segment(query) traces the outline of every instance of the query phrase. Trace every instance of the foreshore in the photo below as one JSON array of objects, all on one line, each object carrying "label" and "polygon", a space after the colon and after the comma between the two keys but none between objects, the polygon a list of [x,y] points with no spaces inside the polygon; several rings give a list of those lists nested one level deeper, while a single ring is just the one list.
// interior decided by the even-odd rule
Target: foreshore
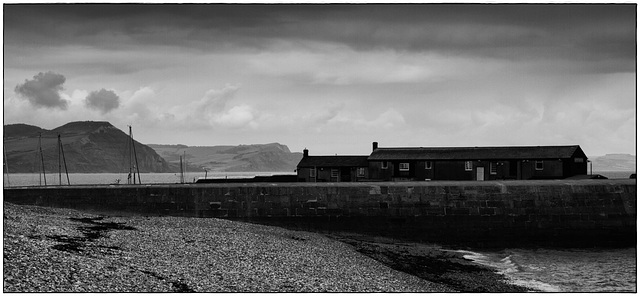
[{"label": "foreshore", "polygon": [[163,217],[124,213],[88,212],[62,208],[16,205],[4,202],[4,292],[526,292],[526,288],[507,284],[503,277],[491,270],[466,260],[458,253],[443,250],[438,246],[344,233],[321,234],[213,218]]}]

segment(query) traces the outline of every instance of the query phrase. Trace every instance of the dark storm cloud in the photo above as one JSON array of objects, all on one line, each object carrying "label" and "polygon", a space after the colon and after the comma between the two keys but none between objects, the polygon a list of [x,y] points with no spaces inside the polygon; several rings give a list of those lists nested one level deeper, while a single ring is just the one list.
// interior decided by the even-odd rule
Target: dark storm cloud
[{"label": "dark storm cloud", "polygon": [[592,5],[508,4],[420,4],[392,5],[388,4],[332,5],[151,5],[119,4],[59,5],[5,5],[5,43],[20,42],[28,44],[73,44],[121,48],[125,46],[164,45],[184,47],[207,51],[243,48],[262,49],[278,41],[317,41],[343,44],[358,50],[384,49],[439,52],[447,54],[500,57],[516,59],[552,58],[586,60],[635,60],[636,5],[597,4]]},{"label": "dark storm cloud", "polygon": [[50,71],[45,73],[41,72],[34,76],[32,80],[27,80],[22,84],[18,84],[15,88],[15,92],[28,100],[33,106],[41,107],[67,109],[68,105],[68,101],[61,98],[59,92],[63,89],[63,85],[66,80],[66,78],[62,75]]},{"label": "dark storm cloud", "polygon": [[93,91],[87,96],[85,100],[85,104],[87,107],[101,111],[104,114],[109,112],[119,107],[120,101],[120,97],[113,92],[114,91],[102,89],[98,91]]}]

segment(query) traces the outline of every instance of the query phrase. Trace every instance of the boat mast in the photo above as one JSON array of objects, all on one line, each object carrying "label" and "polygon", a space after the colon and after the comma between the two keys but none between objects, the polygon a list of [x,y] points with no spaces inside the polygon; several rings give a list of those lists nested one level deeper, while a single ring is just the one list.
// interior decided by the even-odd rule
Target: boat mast
[{"label": "boat mast", "polygon": [[[45,167],[44,162],[43,154],[41,144],[41,139],[42,133],[39,133],[38,150],[39,148],[40,157],[42,168],[42,175],[44,180],[45,186],[47,186],[46,177]],[[42,185],[42,178],[40,181],[40,185]]]},{"label": "boat mast", "polygon": [[138,179],[138,183],[141,184],[140,174],[139,171],[139,167],[136,150],[135,149],[135,142],[133,138],[132,129],[131,125],[130,127],[129,125],[130,145],[132,149],[131,148],[131,153],[134,153],[132,158],[130,154],[130,171],[129,173],[131,176],[132,170],[131,166],[133,161],[136,161],[135,162],[133,173],[133,184],[136,184],[135,177],[137,171]]},{"label": "boat mast", "polygon": [[184,173],[183,158],[184,157],[180,156],[180,183],[184,183]]},{"label": "boat mast", "polygon": [[[186,155],[186,151],[187,150],[183,151],[184,167],[183,171],[185,175],[187,172],[188,163],[187,160]],[[183,177],[183,183],[186,183],[186,178]]]},{"label": "boat mast", "polygon": [[4,164],[6,172],[8,187],[10,187],[11,186],[9,174],[8,162],[7,158],[6,147],[4,141],[3,142],[4,160]]},{"label": "boat mast", "polygon": [[67,179],[68,185],[70,185],[70,181],[69,179],[67,166],[62,143],[60,134],[58,134],[58,146],[59,170],[59,175],[60,185],[62,185],[61,174],[61,157],[64,164],[64,167]]},{"label": "boat mast", "polygon": [[129,129],[129,139],[127,139],[127,157],[129,161],[129,173],[127,176],[127,184],[131,184],[131,127],[132,126],[128,125]]},{"label": "boat mast", "polygon": [[60,143],[61,139],[60,138],[60,134],[58,134],[58,158],[59,176],[59,185],[62,185],[61,172],[61,158],[60,147]]}]

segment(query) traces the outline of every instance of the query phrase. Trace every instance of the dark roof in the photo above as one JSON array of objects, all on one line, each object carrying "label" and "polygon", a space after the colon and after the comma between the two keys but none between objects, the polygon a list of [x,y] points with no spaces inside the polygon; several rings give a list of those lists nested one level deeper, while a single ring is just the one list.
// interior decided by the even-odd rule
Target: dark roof
[{"label": "dark roof", "polygon": [[426,148],[422,147],[416,148],[378,148],[369,156],[368,160],[477,160],[483,160],[494,159],[498,160],[515,159],[549,159],[570,158],[576,156],[586,157],[578,144],[571,146],[522,146],[500,147],[436,147]]},{"label": "dark roof", "polygon": [[367,167],[368,165],[367,158],[370,156],[307,156],[302,158],[297,167]]}]

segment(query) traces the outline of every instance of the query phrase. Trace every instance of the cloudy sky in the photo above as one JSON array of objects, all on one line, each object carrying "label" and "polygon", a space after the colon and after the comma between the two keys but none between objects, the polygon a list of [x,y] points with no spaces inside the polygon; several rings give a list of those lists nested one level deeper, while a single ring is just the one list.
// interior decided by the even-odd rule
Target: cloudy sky
[{"label": "cloudy sky", "polygon": [[4,5],[4,124],[25,123],[51,129],[73,120],[105,120],[125,131],[132,124],[136,139],[144,143],[200,145],[252,144],[278,142],[297,152],[307,147],[312,155],[370,154],[371,142],[378,141],[381,147],[425,146],[580,145],[588,156],[636,152],[636,5],[436,5],[432,4],[384,5]]}]

